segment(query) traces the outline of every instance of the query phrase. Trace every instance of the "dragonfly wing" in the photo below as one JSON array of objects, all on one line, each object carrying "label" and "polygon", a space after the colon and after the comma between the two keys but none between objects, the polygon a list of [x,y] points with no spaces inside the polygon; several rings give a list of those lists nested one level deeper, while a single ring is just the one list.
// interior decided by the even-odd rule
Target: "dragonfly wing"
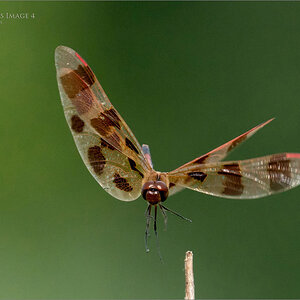
[{"label": "dragonfly wing", "polygon": [[100,84],[92,71],[85,61],[73,50],[67,47],[59,46],[55,52],[55,61],[57,72],[58,85],[66,119],[74,138],[77,147],[83,160],[90,172],[102,187],[109,193],[120,200],[129,201],[136,199],[141,194],[142,181],[145,175],[152,169],[149,165],[144,156],[140,145],[127,125],[120,115],[112,105]]},{"label": "dragonfly wing", "polygon": [[192,166],[196,166],[211,163],[217,162],[222,160],[234,149],[244,141],[251,137],[253,135],[260,129],[264,127],[266,125],[274,119],[271,119],[255,127],[241,135],[224,144],[213,150],[185,164],[177,169],[178,171],[187,167]]},{"label": "dragonfly wing", "polygon": [[300,184],[300,154],[296,153],[281,153],[247,160],[223,162],[212,163],[199,166],[188,166],[184,169],[172,171],[168,175],[169,181],[183,188],[187,188],[216,196],[231,198],[244,199],[256,198],[266,196],[271,194],[288,190]]}]

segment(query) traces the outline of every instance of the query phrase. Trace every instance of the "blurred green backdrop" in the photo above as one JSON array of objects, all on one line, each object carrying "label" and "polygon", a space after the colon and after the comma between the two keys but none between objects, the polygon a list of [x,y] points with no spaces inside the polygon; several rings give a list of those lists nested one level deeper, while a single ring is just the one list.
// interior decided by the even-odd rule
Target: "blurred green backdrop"
[{"label": "blurred green backdrop", "polygon": [[[167,232],[163,230],[163,219],[159,223],[160,244],[165,264],[160,264],[154,237],[150,242],[151,252],[146,254],[144,249],[145,201],[141,198],[134,202],[126,203],[114,199],[100,188],[81,161],[64,118],[57,87],[54,63],[54,49],[59,45],[70,46],[84,57],[93,69],[112,102],[122,115],[140,142],[150,144],[155,169],[165,172],[209,151],[271,117],[277,117],[274,121],[231,155],[229,159],[241,159],[288,151],[299,152],[300,110],[300,3],[209,2],[0,2],[0,12],[5,16],[0,19],[1,55],[0,158],[0,298],[61,298],[184,298],[183,260],[186,249],[194,251],[194,267],[197,298],[300,298],[300,188],[270,197],[248,201],[227,200],[189,191],[182,192],[168,199],[166,205],[193,220],[191,225],[170,215]],[[6,19],[5,12],[36,14],[34,19]]]}]

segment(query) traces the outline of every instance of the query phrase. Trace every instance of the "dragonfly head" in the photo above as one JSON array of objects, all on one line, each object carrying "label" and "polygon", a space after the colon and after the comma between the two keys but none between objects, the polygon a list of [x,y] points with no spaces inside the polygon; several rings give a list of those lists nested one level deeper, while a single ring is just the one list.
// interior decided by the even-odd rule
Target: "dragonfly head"
[{"label": "dragonfly head", "polygon": [[148,181],[143,185],[142,190],[142,194],[143,198],[151,204],[154,205],[160,202],[162,202],[166,200],[168,196],[169,192],[169,190],[165,183],[162,181]]}]

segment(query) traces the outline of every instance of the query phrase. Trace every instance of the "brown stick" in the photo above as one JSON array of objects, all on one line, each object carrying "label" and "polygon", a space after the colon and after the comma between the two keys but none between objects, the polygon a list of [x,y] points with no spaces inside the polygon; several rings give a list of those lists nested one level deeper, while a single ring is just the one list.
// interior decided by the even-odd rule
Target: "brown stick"
[{"label": "brown stick", "polygon": [[195,299],[194,284],[193,263],[193,255],[192,251],[188,251],[186,252],[185,261],[185,300],[193,300]]}]

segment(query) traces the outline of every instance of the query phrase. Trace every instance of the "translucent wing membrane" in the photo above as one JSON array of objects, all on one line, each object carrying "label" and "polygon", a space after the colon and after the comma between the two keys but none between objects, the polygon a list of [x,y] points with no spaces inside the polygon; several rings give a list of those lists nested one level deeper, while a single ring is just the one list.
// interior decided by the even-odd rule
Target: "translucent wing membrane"
[{"label": "translucent wing membrane", "polygon": [[84,162],[93,176],[106,191],[120,200],[129,201],[136,199],[140,194],[142,184],[142,180],[151,168],[144,156],[141,147],[126,123],[112,105],[94,74],[85,61],[73,50],[64,46],[60,46],[56,49],[55,57],[58,85],[66,119],[73,135],[76,145]]},{"label": "translucent wing membrane", "polygon": [[273,120],[275,119],[273,118],[255,127],[241,135],[222,145],[206,154],[199,157],[193,160],[175,170],[178,170],[183,169],[189,166],[196,165],[200,165],[209,163],[216,162],[223,160],[229,153],[244,141],[251,137],[253,135],[260,129],[262,128]]},{"label": "translucent wing membrane", "polygon": [[263,197],[271,194],[284,191],[292,188],[300,184],[300,154],[286,153],[281,154],[276,154],[263,157],[246,160],[225,162],[210,163],[199,166],[188,166],[182,169],[168,173],[169,180],[177,186],[190,189],[209,194],[222,197],[243,199]]},{"label": "translucent wing membrane", "polygon": [[[183,165],[170,173],[183,171],[187,168],[200,168],[204,164],[212,163],[217,162],[222,160],[234,149],[244,141],[253,135],[260,129],[262,128],[274,119],[273,118],[261,124],[256,126],[250,130],[239,136],[226,143],[211,151]],[[183,186],[175,185],[175,182],[170,182],[170,196],[182,190]]]}]

